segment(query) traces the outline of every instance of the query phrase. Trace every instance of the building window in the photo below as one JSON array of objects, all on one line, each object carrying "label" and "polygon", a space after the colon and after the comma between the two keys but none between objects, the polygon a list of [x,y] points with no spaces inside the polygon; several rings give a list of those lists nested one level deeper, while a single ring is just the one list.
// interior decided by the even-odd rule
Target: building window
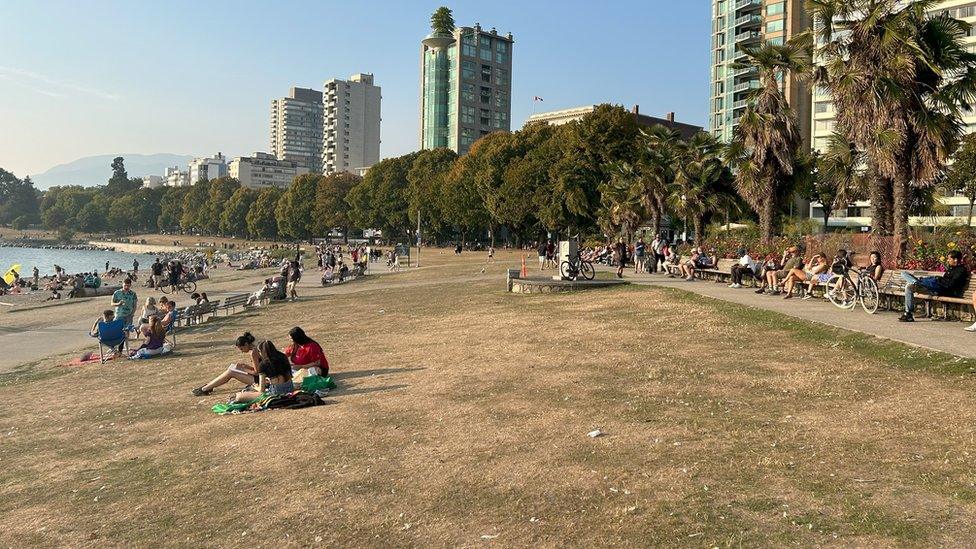
[{"label": "building window", "polygon": [[462,78],[467,79],[475,79],[475,68],[476,66],[474,62],[464,60],[466,61],[462,61]]},{"label": "building window", "polygon": [[831,106],[830,102],[817,101],[819,102],[815,102],[814,107],[815,113],[819,114],[828,112]]},{"label": "building window", "polygon": [[473,44],[462,42],[462,55],[470,57],[477,57],[477,47]]},{"label": "building window", "polygon": [[496,85],[501,86],[505,86],[509,85],[509,73],[507,69],[496,67],[495,70],[495,77]]},{"label": "building window", "polygon": [[482,65],[481,76],[483,82],[489,83],[491,82],[492,70],[491,66],[487,65]]},{"label": "building window", "polygon": [[782,37],[776,37],[768,40],[768,43],[774,45],[783,45],[784,43],[784,38]]},{"label": "building window", "polygon": [[474,84],[468,83],[462,83],[462,100],[469,102],[475,102],[475,88]]},{"label": "building window", "polygon": [[784,20],[779,20],[775,21],[767,22],[765,32],[768,33],[780,32],[784,30]]},{"label": "building window", "polygon": [[495,55],[495,62],[499,64],[503,64],[507,62],[507,54],[500,52],[496,52]]},{"label": "building window", "polygon": [[480,122],[482,126],[489,126],[491,122],[491,112],[487,109],[480,109]]},{"label": "building window", "polygon": [[491,61],[492,59],[492,51],[488,48],[483,47],[479,50],[480,52],[480,58],[485,61]]},{"label": "building window", "polygon": [[461,106],[461,119],[462,123],[471,124],[475,124],[475,107],[467,106]]},{"label": "building window", "polygon": [[779,3],[770,4],[766,6],[766,16],[781,14],[785,12],[785,2],[777,2]]},{"label": "building window", "polygon": [[508,117],[507,113],[503,112],[497,112],[497,111],[493,113],[493,127],[499,129],[507,128],[508,124]]},{"label": "building window", "polygon": [[495,50],[498,52],[504,53],[508,51],[508,46],[507,42],[500,40],[496,40],[495,43]]},{"label": "building window", "polygon": [[460,139],[460,144],[463,146],[467,146],[472,144],[474,140],[473,133],[472,129],[466,128],[462,128]]},{"label": "building window", "polygon": [[495,99],[495,107],[499,109],[507,110],[508,106],[508,93],[504,91],[500,90],[496,90]]},{"label": "building window", "polygon": [[490,104],[492,92],[491,88],[482,86],[480,89],[480,102],[486,105]]}]

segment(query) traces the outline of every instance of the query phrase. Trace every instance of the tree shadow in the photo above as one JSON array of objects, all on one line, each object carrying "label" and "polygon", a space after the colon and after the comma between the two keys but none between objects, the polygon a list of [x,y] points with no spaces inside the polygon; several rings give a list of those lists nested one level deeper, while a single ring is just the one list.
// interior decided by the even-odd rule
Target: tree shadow
[{"label": "tree shadow", "polygon": [[378,375],[401,373],[425,370],[423,367],[416,367],[412,368],[382,368],[366,370],[352,371],[347,371],[334,373],[330,373],[330,375],[336,382],[346,380]]},{"label": "tree shadow", "polygon": [[357,388],[345,389],[341,386],[329,392],[329,397],[339,397],[389,391],[403,389],[410,386],[406,384],[399,384],[397,385],[389,385],[385,386],[356,389]]}]

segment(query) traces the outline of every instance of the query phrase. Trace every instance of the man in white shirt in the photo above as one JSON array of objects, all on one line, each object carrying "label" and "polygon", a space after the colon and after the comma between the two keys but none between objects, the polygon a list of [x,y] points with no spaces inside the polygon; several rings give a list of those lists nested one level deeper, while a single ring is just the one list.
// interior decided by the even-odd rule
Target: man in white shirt
[{"label": "man in white shirt", "polygon": [[748,253],[746,249],[742,248],[737,251],[739,258],[738,262],[731,267],[731,271],[732,283],[728,286],[731,288],[742,288],[742,279],[744,275],[755,275],[755,270],[756,266],[754,261]]}]

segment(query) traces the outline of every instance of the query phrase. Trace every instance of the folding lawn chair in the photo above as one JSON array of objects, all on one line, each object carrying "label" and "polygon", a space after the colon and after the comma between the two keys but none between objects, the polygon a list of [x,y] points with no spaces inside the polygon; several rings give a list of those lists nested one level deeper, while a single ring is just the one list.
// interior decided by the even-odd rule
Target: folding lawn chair
[{"label": "folding lawn chair", "polygon": [[127,333],[122,319],[116,319],[109,322],[99,321],[97,325],[97,333],[94,337],[98,339],[99,347],[100,360],[103,365],[107,359],[104,350],[106,347],[113,351],[121,346],[128,351]]}]

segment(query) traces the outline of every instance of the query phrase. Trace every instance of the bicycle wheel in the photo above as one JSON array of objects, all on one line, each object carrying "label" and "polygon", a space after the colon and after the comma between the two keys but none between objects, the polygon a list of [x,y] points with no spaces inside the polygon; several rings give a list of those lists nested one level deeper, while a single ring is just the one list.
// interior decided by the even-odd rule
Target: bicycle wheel
[{"label": "bicycle wheel", "polygon": [[172,286],[168,284],[160,284],[157,289],[162,293],[165,295],[165,294],[169,294],[170,290],[171,290]]},{"label": "bicycle wheel", "polygon": [[560,276],[565,279],[575,279],[577,273],[576,272],[571,263],[567,261],[563,261],[560,265],[559,270]]},{"label": "bicycle wheel", "polygon": [[586,280],[593,280],[595,277],[595,270],[591,262],[586,261],[582,261],[580,267],[580,273],[582,277]]},{"label": "bicycle wheel", "polygon": [[844,309],[848,309],[852,307],[856,304],[854,289],[848,287],[845,276],[838,274],[833,274],[826,284],[826,293],[830,302],[839,308]]},{"label": "bicycle wheel", "polygon": [[861,305],[865,312],[869,314],[874,314],[878,309],[880,302],[880,293],[876,281],[872,278],[865,276],[859,281],[860,291],[860,299]]},{"label": "bicycle wheel", "polygon": [[190,294],[196,291],[197,287],[196,283],[193,281],[187,281],[183,283],[183,289],[186,293]]}]

